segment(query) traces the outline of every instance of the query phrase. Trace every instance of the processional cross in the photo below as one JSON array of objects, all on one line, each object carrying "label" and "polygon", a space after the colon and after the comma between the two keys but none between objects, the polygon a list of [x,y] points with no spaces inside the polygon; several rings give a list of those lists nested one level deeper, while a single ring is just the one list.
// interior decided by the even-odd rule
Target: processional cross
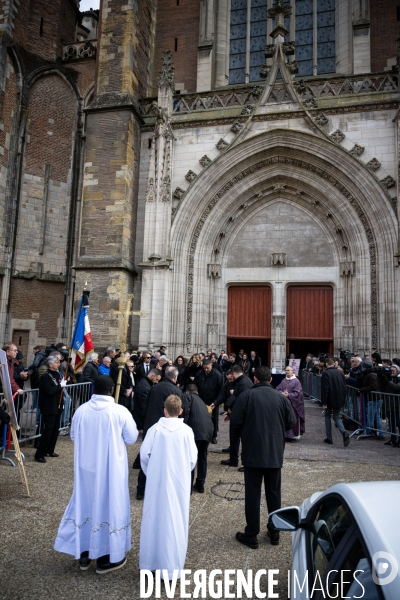
[{"label": "processional cross", "polygon": [[[134,295],[130,292],[126,297],[126,306],[124,311],[120,310],[117,311],[113,309],[108,312],[112,316],[123,316],[122,325],[122,338],[120,346],[121,356],[116,360],[119,370],[115,393],[115,402],[118,403],[120,393],[120,389],[122,377],[122,371],[126,363],[126,360],[123,355],[127,347],[127,338],[129,323],[129,317],[133,315],[144,318],[148,315],[148,311],[130,311]],[[122,299],[119,306],[122,309]]]}]

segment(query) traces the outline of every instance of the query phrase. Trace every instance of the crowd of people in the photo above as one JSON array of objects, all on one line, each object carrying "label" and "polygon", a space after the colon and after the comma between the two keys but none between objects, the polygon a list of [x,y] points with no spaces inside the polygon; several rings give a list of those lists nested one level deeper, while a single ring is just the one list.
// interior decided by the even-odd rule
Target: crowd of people
[{"label": "crowd of people", "polygon": [[[21,366],[17,347],[11,343],[4,346],[7,355],[11,387],[17,398],[24,393],[19,385],[18,372],[22,385],[29,377],[38,387],[37,409],[41,415],[42,428],[34,459],[44,464],[47,457],[57,457],[55,447],[65,408],[68,384],[79,381],[92,385],[91,399],[75,410],[70,433],[75,446],[73,495],[61,522],[54,549],[73,555],[78,560],[82,571],[88,569],[92,560],[97,559],[96,572],[101,575],[123,567],[131,545],[130,508],[126,444],[134,444],[142,430],[142,446],[132,466],[139,471],[135,498],[144,501],[140,546],[140,568],[149,571],[164,570],[163,577],[171,579],[174,571],[184,567],[188,541],[188,521],[190,497],[193,492],[204,494],[209,443],[217,443],[220,414],[229,422],[229,446],[223,449],[230,457],[220,462],[224,466],[239,467],[239,450],[242,443],[240,471],[244,472],[246,526],[244,532],[236,532],[236,541],[251,548],[257,548],[260,529],[261,486],[264,480],[268,513],[281,507],[281,472],[285,443],[300,439],[305,431],[304,392],[289,360],[282,377],[274,382],[269,368],[262,365],[256,352],[232,354],[208,352],[195,354],[188,360],[182,355],[173,360],[168,357],[164,345],[156,352],[126,352],[121,372],[119,404],[113,398],[119,372],[117,360],[121,355],[117,348],[110,347],[101,355],[95,352],[90,355],[82,372],[77,377],[67,365],[67,348],[61,343],[44,349],[35,348],[35,361],[25,369]],[[352,356],[307,358],[301,369],[321,376],[321,400],[325,410],[326,443],[332,444],[332,416],[347,448],[351,439],[340,415],[350,384],[365,392],[382,387],[400,394],[397,363],[372,355],[363,358]],[[270,544],[279,544],[279,532],[268,526]],[[368,414],[379,420],[379,410],[368,403]],[[400,428],[400,422],[392,415],[392,424]],[[8,415],[2,411],[0,418],[6,421]],[[396,437],[387,443],[398,445]]]}]

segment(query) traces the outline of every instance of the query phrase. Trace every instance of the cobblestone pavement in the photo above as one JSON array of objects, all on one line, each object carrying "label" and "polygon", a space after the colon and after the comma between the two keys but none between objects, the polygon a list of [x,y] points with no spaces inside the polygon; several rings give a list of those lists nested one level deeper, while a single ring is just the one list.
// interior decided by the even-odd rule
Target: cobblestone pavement
[{"label": "cobblestone pavement", "polygon": [[[0,566],[0,599],[5,600],[134,600],[140,598],[139,585],[138,555],[142,502],[135,499],[137,472],[130,470],[130,484],[132,527],[132,549],[129,553],[127,565],[119,571],[105,576],[96,575],[93,565],[87,572],[80,572],[77,562],[70,556],[54,552],[53,545],[59,523],[71,496],[73,485],[73,445],[69,437],[62,437],[56,445],[60,458],[48,459],[45,465],[33,462],[34,451],[32,447],[25,448],[26,470],[32,498],[25,498],[23,488],[19,481],[18,470],[0,461],[0,495],[2,522],[2,538]],[[277,590],[280,598],[287,598],[286,580],[291,558],[291,536],[287,533],[282,534],[280,546],[274,547],[268,543],[266,535],[267,507],[262,506],[261,516],[262,530],[259,537],[260,546],[258,550],[251,550],[238,544],[234,538],[236,532],[244,529],[243,475],[234,468],[220,466],[220,460],[227,456],[212,451],[209,455],[209,465],[205,494],[194,493],[191,499],[189,544],[185,568],[194,571],[198,569],[244,570],[279,569]],[[371,440],[354,441],[346,451],[341,447],[339,435],[335,434],[335,445],[325,448],[321,441],[324,436],[320,408],[307,404],[306,433],[300,442],[288,445],[282,475],[282,506],[299,504],[315,491],[322,490],[337,482],[400,479],[400,452]],[[221,449],[227,442],[227,424],[221,423],[219,442],[213,449]],[[128,448],[129,462],[133,462],[140,444]],[[261,589],[267,592],[267,581],[264,576],[261,580]]]}]

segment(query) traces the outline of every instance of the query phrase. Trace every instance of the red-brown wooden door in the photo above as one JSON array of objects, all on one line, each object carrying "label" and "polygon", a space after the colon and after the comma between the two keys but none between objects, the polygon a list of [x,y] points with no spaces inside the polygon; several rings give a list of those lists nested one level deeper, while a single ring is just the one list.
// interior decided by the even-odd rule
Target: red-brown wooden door
[{"label": "red-brown wooden door", "polygon": [[317,341],[325,344],[329,352],[333,352],[333,289],[329,286],[290,286],[287,290],[287,318],[286,337],[288,342],[293,341]]},{"label": "red-brown wooden door", "polygon": [[252,350],[257,351],[265,365],[270,355],[271,321],[271,288],[268,286],[231,286],[228,291],[228,324],[227,331],[228,343],[227,348],[228,352],[237,352],[241,347],[248,353]]}]

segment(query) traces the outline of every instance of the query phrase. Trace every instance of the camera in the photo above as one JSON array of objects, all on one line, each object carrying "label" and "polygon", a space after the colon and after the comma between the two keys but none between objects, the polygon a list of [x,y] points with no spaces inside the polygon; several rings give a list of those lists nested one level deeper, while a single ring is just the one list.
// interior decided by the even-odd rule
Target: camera
[{"label": "camera", "polygon": [[68,350],[64,349],[61,349],[57,347],[54,344],[48,345],[45,350],[45,357],[47,357],[53,352],[57,352],[62,355],[62,356],[64,360],[68,360],[68,356],[69,356]]}]

